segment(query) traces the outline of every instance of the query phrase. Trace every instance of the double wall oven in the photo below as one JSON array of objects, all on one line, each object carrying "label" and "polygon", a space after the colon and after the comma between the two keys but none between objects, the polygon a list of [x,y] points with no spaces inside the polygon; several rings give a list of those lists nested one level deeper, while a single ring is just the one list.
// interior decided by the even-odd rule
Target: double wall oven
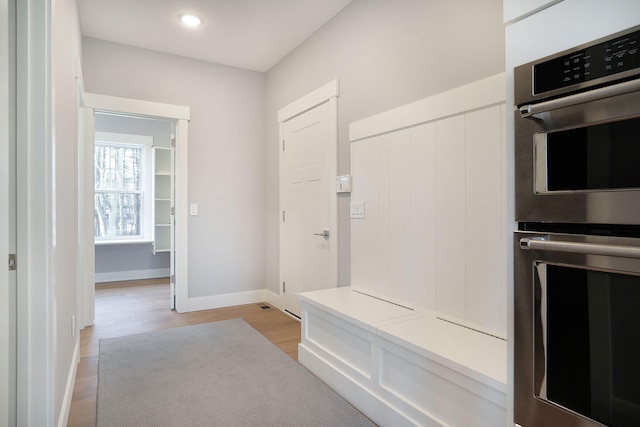
[{"label": "double wall oven", "polygon": [[623,427],[640,426],[640,51],[640,27],[635,27],[579,47],[517,67],[514,71],[515,89],[515,150],[516,210],[514,304],[515,335],[514,344],[515,422],[523,427],[583,427],[600,426]]}]

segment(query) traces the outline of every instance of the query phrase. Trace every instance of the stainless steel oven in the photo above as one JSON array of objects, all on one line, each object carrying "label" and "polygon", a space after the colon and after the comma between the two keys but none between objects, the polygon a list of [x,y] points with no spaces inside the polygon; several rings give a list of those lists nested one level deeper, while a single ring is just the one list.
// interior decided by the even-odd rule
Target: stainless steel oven
[{"label": "stainless steel oven", "polygon": [[528,64],[517,67],[514,71],[516,112],[515,125],[516,220],[530,222],[546,221],[572,223],[640,224],[640,51],[640,27]]},{"label": "stainless steel oven", "polygon": [[514,304],[514,410],[515,422],[523,427],[623,427],[640,426],[640,51],[640,30],[639,26],[514,69],[515,95],[515,213],[519,231],[514,234]]},{"label": "stainless steel oven", "polygon": [[515,382],[515,422],[524,427],[590,427],[597,426],[636,427],[640,425],[640,239],[582,235],[529,232],[517,232],[515,240],[515,349],[514,360]]}]

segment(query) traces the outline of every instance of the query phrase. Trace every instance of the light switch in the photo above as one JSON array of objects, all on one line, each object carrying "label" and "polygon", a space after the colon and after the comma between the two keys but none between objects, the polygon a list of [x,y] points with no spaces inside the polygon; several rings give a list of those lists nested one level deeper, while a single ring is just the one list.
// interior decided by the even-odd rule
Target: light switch
[{"label": "light switch", "polygon": [[361,201],[352,201],[350,204],[350,218],[355,219],[364,219],[365,217],[365,202]]},{"label": "light switch", "polygon": [[197,216],[198,214],[198,205],[194,203],[190,204],[190,215],[193,216]]}]

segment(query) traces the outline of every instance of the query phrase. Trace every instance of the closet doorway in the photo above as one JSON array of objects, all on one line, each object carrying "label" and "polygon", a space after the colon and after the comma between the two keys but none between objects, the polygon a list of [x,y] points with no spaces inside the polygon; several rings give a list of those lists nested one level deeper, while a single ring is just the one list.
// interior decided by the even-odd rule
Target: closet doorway
[{"label": "closet doorway", "polygon": [[84,326],[92,325],[95,314],[95,283],[102,282],[143,279],[162,276],[171,278],[169,308],[186,312],[187,290],[187,172],[189,107],[179,106],[93,94],[84,94],[83,117],[84,151],[82,161],[85,185],[80,201],[84,209],[84,249],[96,254],[94,269],[83,274],[86,286],[78,297],[80,305],[84,306]]}]

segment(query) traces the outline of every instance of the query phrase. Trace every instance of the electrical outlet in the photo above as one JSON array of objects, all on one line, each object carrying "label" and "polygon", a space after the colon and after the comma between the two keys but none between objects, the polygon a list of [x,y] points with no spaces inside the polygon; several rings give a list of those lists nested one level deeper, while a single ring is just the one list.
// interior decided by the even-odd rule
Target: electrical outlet
[{"label": "electrical outlet", "polygon": [[71,320],[71,328],[72,328],[71,332],[72,338],[75,338],[76,334],[76,319],[75,315],[72,315]]}]

